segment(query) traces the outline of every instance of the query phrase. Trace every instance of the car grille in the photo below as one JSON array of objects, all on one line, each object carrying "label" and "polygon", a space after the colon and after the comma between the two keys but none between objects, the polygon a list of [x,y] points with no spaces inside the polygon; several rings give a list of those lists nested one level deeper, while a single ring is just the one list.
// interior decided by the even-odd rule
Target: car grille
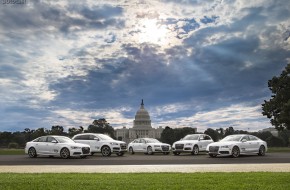
[{"label": "car grille", "polygon": [[184,144],[176,144],[175,147],[177,149],[183,149],[184,148]]},{"label": "car grille", "polygon": [[165,145],[161,146],[163,152],[164,151],[169,151],[169,146],[163,146]]},{"label": "car grille", "polygon": [[120,145],[121,149],[126,149],[126,147],[127,147],[125,143],[121,143]]},{"label": "car grille", "polygon": [[209,148],[209,152],[218,152],[219,150],[219,146],[210,146]]},{"label": "car grille", "polygon": [[83,154],[89,154],[90,152],[90,148],[88,147],[83,147],[82,150]]}]

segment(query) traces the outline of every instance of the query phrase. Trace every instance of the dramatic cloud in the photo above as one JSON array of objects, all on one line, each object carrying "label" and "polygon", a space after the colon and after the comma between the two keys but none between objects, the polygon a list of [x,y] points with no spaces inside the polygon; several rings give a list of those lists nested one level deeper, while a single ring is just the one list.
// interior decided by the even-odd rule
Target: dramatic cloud
[{"label": "dramatic cloud", "polygon": [[271,126],[268,119],[261,115],[261,103],[270,97],[270,92],[267,87],[267,81],[280,73],[290,60],[290,5],[288,1],[261,0],[252,2],[223,0],[199,1],[186,0],[118,1],[113,0],[103,1],[52,1],[40,0],[38,1],[28,1],[23,5],[4,4],[0,6],[0,36],[1,40],[0,49],[0,116],[0,130],[16,131],[26,128],[49,128],[53,125],[61,125],[67,128],[82,126],[87,127],[94,119],[105,118],[115,127],[132,127],[134,116],[140,105],[141,98],[145,100],[145,108],[149,111],[154,127],[162,126],[179,127],[197,127],[200,132],[208,128],[216,128],[234,126],[234,129],[257,130]]}]

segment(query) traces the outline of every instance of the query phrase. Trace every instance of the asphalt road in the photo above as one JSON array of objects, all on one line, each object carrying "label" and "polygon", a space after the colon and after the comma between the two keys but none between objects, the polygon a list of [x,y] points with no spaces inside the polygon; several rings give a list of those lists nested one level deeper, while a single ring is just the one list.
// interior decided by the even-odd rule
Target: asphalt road
[{"label": "asphalt road", "polygon": [[264,156],[251,155],[249,156],[241,156],[238,158],[224,157],[210,158],[207,154],[202,154],[194,156],[190,154],[182,154],[178,156],[171,155],[155,154],[153,155],[135,154],[134,155],[126,154],[120,157],[115,155],[108,157],[103,157],[99,154],[85,158],[86,159],[76,158],[65,159],[57,158],[40,157],[34,158],[30,158],[26,155],[0,155],[0,165],[40,165],[105,165],[162,165],[195,164],[253,164],[257,163],[261,164],[272,163],[290,163],[290,153],[268,153]]}]

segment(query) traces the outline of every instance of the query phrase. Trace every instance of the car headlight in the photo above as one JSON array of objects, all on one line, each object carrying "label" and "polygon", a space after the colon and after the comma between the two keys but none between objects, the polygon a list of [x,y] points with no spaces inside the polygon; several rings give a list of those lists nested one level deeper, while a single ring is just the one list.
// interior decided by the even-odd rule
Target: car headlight
[{"label": "car headlight", "polygon": [[229,148],[229,146],[227,145],[223,145],[225,146],[221,146],[221,148]]},{"label": "car headlight", "polygon": [[192,143],[186,143],[185,146],[192,146]]},{"label": "car headlight", "polygon": [[109,144],[114,145],[118,145],[118,143],[112,142]]},{"label": "car headlight", "polygon": [[160,147],[160,145],[154,145],[154,147]]},{"label": "car headlight", "polygon": [[71,149],[81,149],[81,147],[75,146],[71,146]]}]

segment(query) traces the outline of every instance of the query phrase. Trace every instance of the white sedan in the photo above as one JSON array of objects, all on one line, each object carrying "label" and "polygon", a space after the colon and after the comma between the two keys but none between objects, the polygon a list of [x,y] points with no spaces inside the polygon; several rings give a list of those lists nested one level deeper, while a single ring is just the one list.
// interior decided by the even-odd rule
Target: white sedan
[{"label": "white sedan", "polygon": [[264,156],[267,150],[267,143],[264,141],[255,136],[251,135],[247,135],[243,134],[244,135],[230,135],[218,142],[212,143],[208,145],[206,150],[210,157],[215,157],[218,155],[230,156],[230,155],[235,158],[242,154],[257,154],[261,156]]},{"label": "white sedan", "polygon": [[26,143],[25,152],[25,153],[29,155],[29,157],[34,158],[38,156],[39,155],[49,156],[51,157],[55,156],[59,156],[65,159],[71,157],[71,156],[84,158],[89,155],[90,155],[90,147],[89,145],[77,143],[70,139],[70,138],[63,136],[44,136],[37,138],[34,140]]},{"label": "white sedan", "polygon": [[138,138],[140,139],[135,139],[135,140],[128,144],[128,149],[131,154],[133,154],[136,152],[142,152],[151,155],[155,153],[159,153],[168,154],[170,153],[171,147],[169,144],[163,143],[153,138]]}]

